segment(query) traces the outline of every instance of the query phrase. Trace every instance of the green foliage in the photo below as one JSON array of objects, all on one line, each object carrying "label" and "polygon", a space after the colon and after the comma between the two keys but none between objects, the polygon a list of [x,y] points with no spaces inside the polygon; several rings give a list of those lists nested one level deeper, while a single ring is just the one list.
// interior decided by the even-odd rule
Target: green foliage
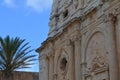
[{"label": "green foliage", "polygon": [[30,65],[33,65],[33,61],[36,60],[35,57],[36,55],[31,54],[29,53],[33,51],[34,50],[30,50],[30,46],[27,45],[30,43],[25,43],[25,39],[20,39],[19,37],[13,38],[11,38],[8,36],[4,38],[0,37],[0,70],[2,70],[4,74],[9,76],[12,72],[18,70],[18,69],[29,68]]}]

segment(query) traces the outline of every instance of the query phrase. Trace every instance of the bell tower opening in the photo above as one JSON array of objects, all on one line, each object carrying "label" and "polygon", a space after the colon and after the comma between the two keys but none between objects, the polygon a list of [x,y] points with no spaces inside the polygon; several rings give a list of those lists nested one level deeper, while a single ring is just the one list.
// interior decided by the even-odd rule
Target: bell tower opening
[{"label": "bell tower opening", "polygon": [[66,10],[63,14],[63,18],[66,18],[68,15],[68,10]]}]

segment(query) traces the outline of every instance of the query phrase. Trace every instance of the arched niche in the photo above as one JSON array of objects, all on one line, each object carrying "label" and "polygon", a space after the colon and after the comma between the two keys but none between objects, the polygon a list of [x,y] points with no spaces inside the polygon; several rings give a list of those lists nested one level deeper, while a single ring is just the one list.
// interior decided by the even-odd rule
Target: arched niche
[{"label": "arched niche", "polygon": [[63,57],[60,62],[60,68],[63,72],[64,71],[66,70],[68,61],[67,60],[65,57]]},{"label": "arched niche", "polygon": [[67,75],[69,63],[68,55],[66,51],[64,50],[62,50],[61,53],[57,54],[58,55],[56,59],[57,59],[56,62],[57,60],[56,68],[57,66],[56,70],[57,76],[57,80],[64,80],[65,79],[66,80],[67,76],[66,78]]},{"label": "arched niche", "polygon": [[[98,80],[109,80],[109,67],[108,56],[106,52],[106,48],[105,43],[106,45],[105,41],[105,37],[103,33],[99,31],[95,31],[97,32],[94,32],[91,36],[90,35],[88,40],[87,43],[85,50],[85,64],[86,62],[85,68],[85,72],[86,72],[85,76],[85,80],[88,80],[92,78]],[[104,76],[106,77],[101,77]]]},{"label": "arched niche", "polygon": [[90,67],[91,64],[93,59],[98,56],[100,56],[106,58],[107,61],[106,49],[105,46],[105,40],[104,35],[100,32],[95,32],[90,38],[88,41],[88,43],[86,49],[86,54],[85,59],[87,63],[87,67]]}]

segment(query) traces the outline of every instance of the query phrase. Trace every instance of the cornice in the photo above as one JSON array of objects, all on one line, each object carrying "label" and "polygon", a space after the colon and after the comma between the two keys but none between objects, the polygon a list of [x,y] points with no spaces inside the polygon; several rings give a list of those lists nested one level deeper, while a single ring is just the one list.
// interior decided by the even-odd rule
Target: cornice
[{"label": "cornice", "polygon": [[[101,3],[95,6],[91,7],[92,8],[87,11],[88,12],[85,11],[80,15],[78,17],[74,17],[71,19],[67,21],[67,22],[62,25],[61,25],[60,29],[62,26],[63,29],[52,37],[48,37],[42,44],[42,46],[37,49],[36,48],[36,52],[38,52],[38,53],[42,51],[42,48],[43,50],[48,43],[53,41],[63,34],[65,29],[69,27],[68,26],[72,24],[73,22],[77,21],[81,23],[82,22],[85,20],[86,16],[94,10],[99,10],[97,9],[99,5],[100,7],[101,5]],[[120,3],[119,3],[111,9],[107,11],[104,12],[103,15],[106,14],[110,14],[104,17],[106,17],[110,19],[106,19],[108,20],[111,19],[112,21],[113,17],[110,18],[108,17],[112,14],[114,16],[116,16],[120,14],[120,10],[119,6],[120,8]],[[100,19],[100,23],[101,21],[102,19]],[[57,32],[59,30],[58,28]],[[103,1],[105,0],[100,0]],[[103,19],[103,20],[104,20],[105,19]],[[96,23],[96,22],[95,21],[95,23]]]},{"label": "cornice", "polygon": [[80,21],[80,18],[76,17],[74,18],[67,23],[63,25],[63,30],[62,31],[57,33],[57,34],[52,37],[48,37],[41,45],[42,46],[38,48],[37,47],[36,52],[38,52],[38,53],[42,51],[42,49],[44,49],[46,45],[50,42],[51,42],[57,38],[61,35],[62,35],[65,29],[69,27],[66,27],[71,24],[75,21]]}]

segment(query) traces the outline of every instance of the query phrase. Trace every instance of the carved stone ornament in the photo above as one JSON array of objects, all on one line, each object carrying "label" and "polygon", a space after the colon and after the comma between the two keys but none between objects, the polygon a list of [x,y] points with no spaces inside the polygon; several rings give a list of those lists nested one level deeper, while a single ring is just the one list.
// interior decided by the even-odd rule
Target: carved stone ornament
[{"label": "carved stone ornament", "polygon": [[110,22],[114,23],[116,21],[116,17],[113,13],[109,13],[109,14],[103,16],[103,20],[105,23]]},{"label": "carved stone ornament", "polygon": [[81,39],[79,35],[75,35],[75,37],[74,35],[72,39],[73,43],[75,41],[80,41]]},{"label": "carved stone ornament", "polygon": [[109,21],[113,23],[115,22],[117,17],[120,13],[120,8],[118,7],[115,8],[110,11],[112,12],[110,12],[106,15],[103,16],[104,20],[104,22],[109,22]]},{"label": "carved stone ornament", "polygon": [[93,72],[99,69],[104,67],[108,67],[108,65],[105,60],[102,56],[96,56],[92,61],[91,66],[92,67],[88,69],[90,70],[88,71]]},{"label": "carved stone ornament", "polygon": [[113,9],[111,13],[115,16],[119,15],[120,13],[120,8],[118,7],[114,9],[114,11]]}]

